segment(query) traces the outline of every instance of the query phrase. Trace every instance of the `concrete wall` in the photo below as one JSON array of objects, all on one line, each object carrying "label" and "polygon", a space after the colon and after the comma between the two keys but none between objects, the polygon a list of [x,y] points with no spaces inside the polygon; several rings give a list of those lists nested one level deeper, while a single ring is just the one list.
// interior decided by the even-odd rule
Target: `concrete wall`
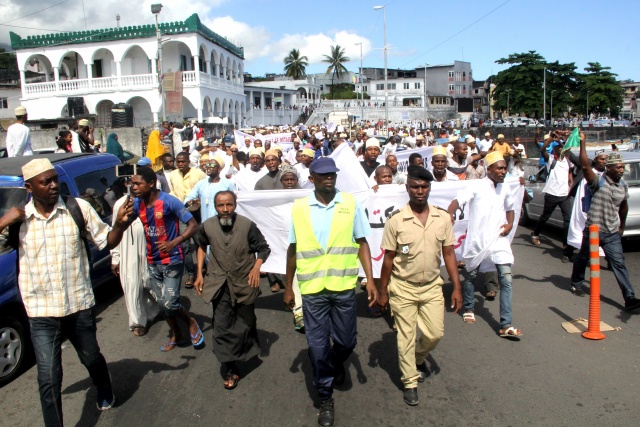
[{"label": "concrete wall", "polygon": [[[102,129],[103,142],[102,146],[103,150],[106,144],[107,136],[114,131],[118,136],[119,141],[125,150],[130,151],[135,154],[141,156],[142,154],[142,128],[121,128],[115,129],[97,128],[94,133],[95,139],[100,139]],[[37,149],[56,148],[55,139],[61,129],[56,130],[31,130],[32,149]],[[0,147],[6,147],[6,132],[0,132]]]}]

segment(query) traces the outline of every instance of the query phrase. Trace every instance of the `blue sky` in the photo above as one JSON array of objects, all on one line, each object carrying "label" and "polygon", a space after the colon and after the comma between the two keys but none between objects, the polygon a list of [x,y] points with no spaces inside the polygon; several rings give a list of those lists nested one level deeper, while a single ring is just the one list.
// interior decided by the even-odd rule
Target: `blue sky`
[{"label": "blue sky", "polygon": [[[385,3],[374,0],[275,1],[271,0],[196,0],[187,1],[161,0],[165,6],[159,18],[164,21],[184,20],[195,11],[211,29],[244,46],[246,54],[245,71],[255,75],[263,75],[267,72],[283,73],[282,59],[293,48],[297,48],[311,60],[307,72],[325,72],[326,66],[321,63],[322,54],[328,54],[331,45],[341,44],[352,61],[346,67],[356,73],[360,62],[360,47],[354,43],[363,43],[363,63],[365,67],[383,67],[383,12],[373,10],[374,5],[385,5],[387,14],[388,68],[412,68],[430,64],[441,64],[459,60],[471,61],[475,79],[483,79],[505,68],[494,61],[513,53],[535,50],[549,61],[575,62],[580,72],[590,62],[598,62],[609,67],[623,79],[640,80],[640,44],[637,21],[638,3],[627,0],[592,2],[573,0],[501,0],[442,2],[431,2],[412,0],[396,0]],[[8,24],[36,28],[71,30],[83,29],[82,0],[51,0],[6,0],[0,7],[0,23],[34,13]],[[107,0],[92,2],[86,1],[87,29],[115,27],[115,13],[121,14],[121,25],[136,25],[154,22],[148,6],[156,1],[126,2],[122,0]],[[8,42],[8,30],[24,36],[43,32],[30,29],[0,26],[0,42]],[[61,14],[70,18],[60,21]]]}]

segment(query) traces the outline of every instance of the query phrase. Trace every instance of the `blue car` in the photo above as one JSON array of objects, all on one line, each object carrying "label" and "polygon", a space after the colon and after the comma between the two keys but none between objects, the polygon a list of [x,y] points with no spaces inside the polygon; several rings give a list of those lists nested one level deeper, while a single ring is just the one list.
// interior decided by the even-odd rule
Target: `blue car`
[{"label": "blue car", "polygon": [[[8,229],[0,237],[0,386],[5,384],[17,376],[26,357],[31,351],[28,320],[19,292],[17,277],[17,253],[8,243]],[[105,222],[111,224],[111,212],[113,204],[118,197],[111,188],[116,178],[115,166],[122,163],[117,157],[109,154],[84,154],[68,153],[66,154],[46,154],[41,156],[49,158],[58,172],[61,195],[68,195],[86,200],[92,205]],[[0,218],[12,207],[25,205],[29,199],[22,177],[21,167],[33,158],[29,156],[24,157],[0,159]],[[90,274],[94,288],[112,279],[110,254],[108,250],[99,250],[90,242],[91,250]]]}]

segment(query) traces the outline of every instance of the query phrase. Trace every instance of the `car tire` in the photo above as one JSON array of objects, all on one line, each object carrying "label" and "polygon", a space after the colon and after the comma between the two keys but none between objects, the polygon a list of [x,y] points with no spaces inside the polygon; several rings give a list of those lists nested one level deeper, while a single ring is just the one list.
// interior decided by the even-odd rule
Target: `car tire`
[{"label": "car tire", "polygon": [[22,366],[27,355],[27,351],[29,347],[30,340],[24,326],[17,320],[10,318],[2,318],[0,321],[0,387],[13,380],[21,371]]}]

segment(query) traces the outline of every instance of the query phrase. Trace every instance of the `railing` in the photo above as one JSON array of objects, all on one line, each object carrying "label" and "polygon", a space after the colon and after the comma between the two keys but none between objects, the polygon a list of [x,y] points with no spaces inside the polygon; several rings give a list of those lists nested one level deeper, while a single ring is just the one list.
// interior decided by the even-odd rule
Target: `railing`
[{"label": "railing", "polygon": [[[50,94],[60,95],[84,93],[105,92],[119,90],[146,90],[156,88],[158,84],[157,74],[141,74],[137,75],[115,76],[89,79],[77,79],[25,84],[25,97],[30,98],[36,98],[43,95]],[[242,95],[244,88],[242,84],[200,72],[200,85],[206,87],[218,90],[222,90]],[[198,86],[196,71],[187,71],[182,73],[183,85],[189,87]]]}]

